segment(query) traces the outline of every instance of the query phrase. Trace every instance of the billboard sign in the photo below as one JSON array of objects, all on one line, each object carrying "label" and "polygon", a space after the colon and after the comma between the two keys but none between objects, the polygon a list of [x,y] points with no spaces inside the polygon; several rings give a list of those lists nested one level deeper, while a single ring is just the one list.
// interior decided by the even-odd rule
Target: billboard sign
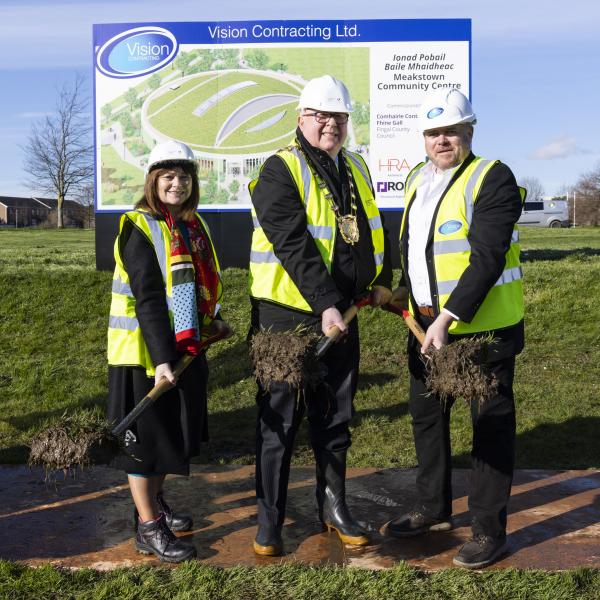
[{"label": "billboard sign", "polygon": [[347,83],[355,107],[349,122],[347,148],[363,155],[369,165],[380,208],[402,209],[404,179],[411,168],[423,159],[423,143],[416,129],[417,110],[424,93],[437,88],[457,88],[470,97],[471,22],[465,19],[424,20],[268,21],[125,24],[94,25],[94,104],[96,156],[96,212],[119,212],[130,209],[142,192],[145,166],[151,147],[170,138],[189,144],[198,159],[202,210],[246,210],[251,206],[247,186],[267,157],[288,144],[295,134],[298,96],[307,80],[327,73]]}]

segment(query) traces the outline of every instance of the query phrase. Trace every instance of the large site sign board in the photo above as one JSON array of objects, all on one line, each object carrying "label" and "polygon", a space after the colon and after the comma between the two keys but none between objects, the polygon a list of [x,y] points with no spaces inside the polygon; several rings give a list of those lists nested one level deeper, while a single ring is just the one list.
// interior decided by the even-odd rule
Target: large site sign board
[{"label": "large site sign board", "polygon": [[349,126],[347,148],[361,153],[369,163],[380,208],[399,209],[403,204],[403,182],[410,168],[423,159],[423,142],[416,128],[417,108],[424,94],[434,88],[457,88],[470,96],[471,20],[443,20],[278,21],[118,24],[94,25],[96,178],[96,208],[98,212],[120,212],[130,208],[141,194],[148,152],[156,143],[171,138],[188,143],[198,158],[203,210],[237,210],[250,208],[247,186],[266,158],[291,141],[296,125],[296,107],[299,94],[306,80],[328,73],[346,82],[355,106]]}]

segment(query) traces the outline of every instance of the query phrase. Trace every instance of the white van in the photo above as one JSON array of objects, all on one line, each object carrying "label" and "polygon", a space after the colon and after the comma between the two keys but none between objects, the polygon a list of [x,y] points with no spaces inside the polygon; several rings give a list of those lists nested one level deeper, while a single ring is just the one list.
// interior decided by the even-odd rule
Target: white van
[{"label": "white van", "polygon": [[519,225],[539,227],[549,227],[553,228],[568,227],[569,225],[568,205],[566,200],[554,200],[532,201],[525,201],[521,216],[518,221]]}]

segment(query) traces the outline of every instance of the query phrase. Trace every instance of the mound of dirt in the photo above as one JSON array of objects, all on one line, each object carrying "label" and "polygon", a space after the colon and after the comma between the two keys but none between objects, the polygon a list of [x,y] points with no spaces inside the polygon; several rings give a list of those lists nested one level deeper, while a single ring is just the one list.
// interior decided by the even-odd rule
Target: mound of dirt
[{"label": "mound of dirt", "polygon": [[314,387],[322,380],[321,367],[316,356],[316,348],[319,336],[311,332],[301,331],[295,331],[280,333],[265,331],[259,331],[254,334],[251,341],[250,355],[254,368],[255,377],[259,380],[262,386],[268,390],[272,382],[284,382],[295,388]]},{"label": "mound of dirt", "polygon": [[484,337],[465,338],[428,353],[425,358],[427,367],[426,387],[432,392],[440,396],[443,401],[449,397],[462,398],[470,404],[476,402],[480,405],[498,392],[498,380],[485,366],[490,340]]},{"label": "mound of dirt", "polygon": [[111,429],[110,425],[100,417],[93,413],[80,412],[69,416],[64,415],[58,420],[35,435],[30,444],[29,465],[42,465],[47,471],[60,470],[64,471],[93,464],[107,464],[121,451],[122,443],[110,433]]}]

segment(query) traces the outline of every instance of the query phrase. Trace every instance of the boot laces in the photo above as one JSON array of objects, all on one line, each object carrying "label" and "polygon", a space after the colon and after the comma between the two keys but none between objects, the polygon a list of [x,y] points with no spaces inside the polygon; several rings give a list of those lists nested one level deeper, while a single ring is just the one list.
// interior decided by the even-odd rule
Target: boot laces
[{"label": "boot laces", "polygon": [[165,542],[165,546],[176,541],[177,538],[168,526],[165,517],[164,513],[162,513],[160,518],[159,525],[159,534],[161,543]]}]

